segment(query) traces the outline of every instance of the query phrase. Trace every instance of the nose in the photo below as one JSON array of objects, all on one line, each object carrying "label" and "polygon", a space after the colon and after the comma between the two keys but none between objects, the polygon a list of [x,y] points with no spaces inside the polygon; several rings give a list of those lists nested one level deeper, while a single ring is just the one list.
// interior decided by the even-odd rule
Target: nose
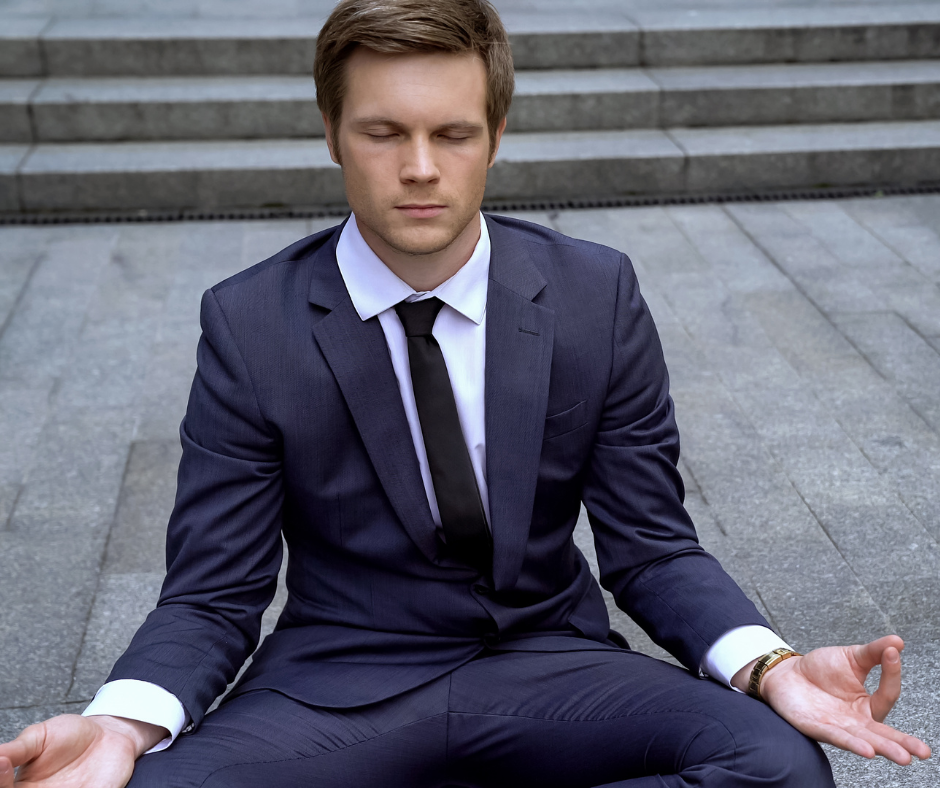
[{"label": "nose", "polygon": [[436,182],[440,178],[440,174],[431,144],[429,140],[415,139],[409,144],[401,147],[404,157],[400,173],[400,178],[403,183],[416,184],[424,184]]}]

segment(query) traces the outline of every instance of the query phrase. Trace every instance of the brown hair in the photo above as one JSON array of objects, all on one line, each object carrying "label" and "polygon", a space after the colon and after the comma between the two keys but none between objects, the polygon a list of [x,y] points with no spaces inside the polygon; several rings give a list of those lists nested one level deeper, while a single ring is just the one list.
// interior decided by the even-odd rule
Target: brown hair
[{"label": "brown hair", "polygon": [[488,0],[340,0],[321,30],[317,40],[314,68],[318,107],[331,122],[333,148],[338,152],[337,136],[345,90],[345,64],[355,47],[360,45],[385,54],[420,52],[479,53],[485,64],[487,75],[486,107],[491,150],[495,144],[496,130],[509,111],[514,87],[514,71],[508,37],[496,10]]}]

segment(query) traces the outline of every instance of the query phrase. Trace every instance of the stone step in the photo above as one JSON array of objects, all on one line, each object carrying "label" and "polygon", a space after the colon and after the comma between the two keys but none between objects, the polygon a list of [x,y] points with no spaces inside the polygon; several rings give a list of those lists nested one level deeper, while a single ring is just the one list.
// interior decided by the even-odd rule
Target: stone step
[{"label": "stone step", "polygon": [[[517,74],[517,90],[509,120],[510,131],[523,132],[924,119],[940,118],[940,60],[677,68],[522,71]],[[0,80],[0,142],[50,142],[286,138],[324,135],[311,77],[241,76],[190,78],[103,78],[28,80]]]},{"label": "stone step", "polygon": [[[641,11],[505,13],[518,69],[610,68],[614,67],[879,60],[935,57],[940,48],[940,3],[901,3],[805,7],[797,14],[787,7]],[[322,16],[297,18],[223,19],[165,17],[87,18],[34,17],[4,18],[0,39],[0,76],[146,76],[309,73]]]},{"label": "stone step", "polygon": [[[488,200],[541,200],[672,193],[706,193],[863,184],[913,184],[940,181],[940,121],[683,129],[506,134],[486,190]],[[0,209],[8,211],[82,211],[331,205],[345,202],[340,169],[331,162],[323,140],[266,140],[95,144],[43,144],[35,146],[0,146]]]}]

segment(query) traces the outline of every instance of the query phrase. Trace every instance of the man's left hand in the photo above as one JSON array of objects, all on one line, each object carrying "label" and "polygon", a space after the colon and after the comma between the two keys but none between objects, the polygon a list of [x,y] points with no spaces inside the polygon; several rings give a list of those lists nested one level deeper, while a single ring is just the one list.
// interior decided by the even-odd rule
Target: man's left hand
[{"label": "man's left hand", "polygon": [[[766,672],[761,683],[761,697],[782,717],[807,736],[869,758],[880,755],[901,765],[909,764],[914,756],[923,759],[930,758],[931,751],[927,744],[913,736],[902,733],[882,723],[900,695],[901,673],[900,651],[904,648],[903,639],[892,634],[865,645],[819,648],[805,655],[784,660]],[[880,663],[882,671],[878,687],[870,696],[863,684],[870,671]],[[739,688],[746,684],[753,662],[737,673],[733,682]]]}]

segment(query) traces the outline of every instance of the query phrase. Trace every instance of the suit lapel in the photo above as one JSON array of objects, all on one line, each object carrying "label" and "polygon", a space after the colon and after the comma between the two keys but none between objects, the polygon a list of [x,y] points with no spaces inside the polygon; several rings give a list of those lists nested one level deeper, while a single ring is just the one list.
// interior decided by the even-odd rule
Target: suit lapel
[{"label": "suit lapel", "polygon": [[314,325],[313,334],[339,385],[379,479],[398,517],[414,542],[431,561],[438,561],[439,551],[435,531],[416,456],[384,333],[377,318],[362,321],[351,302],[335,259],[335,247],[341,230],[337,229],[333,242],[325,246],[314,262],[309,301],[330,311]]},{"label": "suit lapel", "polygon": [[487,476],[490,514],[494,543],[494,583],[497,589],[510,588],[516,583],[524,557],[533,507],[547,404],[553,340],[554,312],[536,304],[531,300],[545,287],[545,280],[530,259],[527,245],[522,242],[518,234],[492,221],[487,221],[492,245],[486,312],[485,416]]}]

